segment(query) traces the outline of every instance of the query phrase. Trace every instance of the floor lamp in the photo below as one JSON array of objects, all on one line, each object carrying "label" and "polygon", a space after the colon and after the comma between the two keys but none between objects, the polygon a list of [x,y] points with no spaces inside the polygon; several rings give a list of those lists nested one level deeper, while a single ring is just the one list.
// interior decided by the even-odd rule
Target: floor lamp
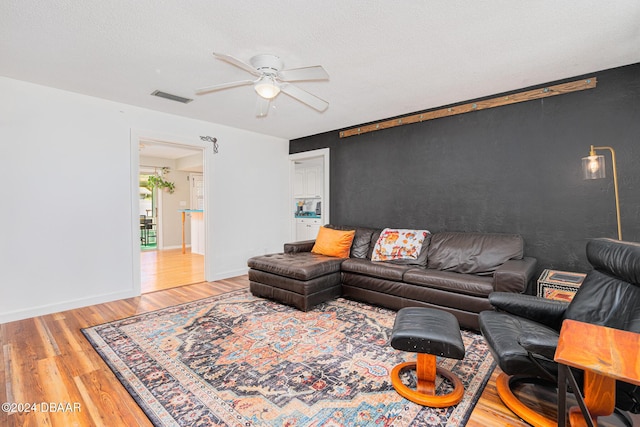
[{"label": "floor lamp", "polygon": [[618,239],[622,240],[620,216],[619,199],[617,173],[617,169],[615,152],[613,148],[607,146],[595,147],[591,145],[589,156],[582,158],[582,170],[584,179],[596,179],[605,178],[605,160],[603,155],[597,155],[595,150],[610,150],[612,158],[613,176],[615,199],[618,235]]}]

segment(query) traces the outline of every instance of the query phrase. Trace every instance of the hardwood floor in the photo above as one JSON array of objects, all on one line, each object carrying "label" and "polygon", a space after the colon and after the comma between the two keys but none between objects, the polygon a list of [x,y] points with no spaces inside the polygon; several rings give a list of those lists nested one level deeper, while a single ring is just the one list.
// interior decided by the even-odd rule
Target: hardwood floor
[{"label": "hardwood floor", "polygon": [[152,426],[147,418],[85,338],[79,329],[182,303],[247,287],[249,282],[246,276],[236,278],[209,283],[205,282],[147,294],[137,297],[4,324],[0,325],[0,341],[2,348],[0,355],[0,379],[5,386],[0,389],[0,401],[15,403],[71,403],[70,411],[15,413],[0,412],[0,426]]},{"label": "hardwood floor", "polygon": [[183,255],[181,249],[157,250],[141,251],[141,289],[143,294],[185,285],[202,282],[204,281],[204,256],[199,254],[193,254],[189,247]]},{"label": "hardwood floor", "polygon": [[[44,402],[49,405],[67,402],[69,406],[55,408],[65,410],[24,413],[0,413],[0,426],[110,426],[151,426],[149,420],[84,337],[79,329],[202,298],[248,287],[247,275],[215,282],[204,282],[150,293],[137,297],[4,324],[0,325],[0,379],[5,385],[0,391],[0,402],[33,403]],[[495,385],[496,370],[486,387],[467,425],[473,427],[502,426],[527,426],[505,407],[498,398]]]}]

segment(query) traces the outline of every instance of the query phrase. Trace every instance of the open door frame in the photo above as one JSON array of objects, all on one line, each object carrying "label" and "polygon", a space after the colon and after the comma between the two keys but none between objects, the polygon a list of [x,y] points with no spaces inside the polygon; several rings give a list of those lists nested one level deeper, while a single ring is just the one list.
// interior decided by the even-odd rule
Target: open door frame
[{"label": "open door frame", "polygon": [[204,212],[205,234],[205,250],[204,261],[205,281],[213,281],[214,273],[211,263],[213,250],[211,235],[212,210],[213,206],[212,187],[211,182],[213,162],[213,152],[212,143],[195,137],[169,135],[145,130],[131,129],[130,134],[131,172],[131,230],[133,286],[136,295],[141,295],[141,275],[139,229],[139,204],[138,200],[139,186],[140,160],[139,145],[141,141],[152,141],[161,143],[186,146],[202,150],[203,160],[203,178],[205,182],[205,205]]},{"label": "open door frame", "polygon": [[[322,215],[323,225],[330,223],[330,148],[324,148],[289,155],[290,171],[290,189],[289,200],[293,208],[294,195],[295,163],[301,161],[315,159],[319,157],[323,157],[323,186]],[[290,241],[294,241],[296,234],[296,222],[292,210],[290,218]]]}]

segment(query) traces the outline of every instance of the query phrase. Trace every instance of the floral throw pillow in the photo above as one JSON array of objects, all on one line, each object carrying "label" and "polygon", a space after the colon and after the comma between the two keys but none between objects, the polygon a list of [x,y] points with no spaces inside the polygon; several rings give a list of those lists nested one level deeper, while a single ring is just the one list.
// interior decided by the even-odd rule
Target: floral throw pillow
[{"label": "floral throw pillow", "polygon": [[423,243],[430,231],[427,230],[395,229],[385,228],[381,234],[375,245],[371,260],[374,261],[387,261],[401,259],[417,259],[420,254]]}]

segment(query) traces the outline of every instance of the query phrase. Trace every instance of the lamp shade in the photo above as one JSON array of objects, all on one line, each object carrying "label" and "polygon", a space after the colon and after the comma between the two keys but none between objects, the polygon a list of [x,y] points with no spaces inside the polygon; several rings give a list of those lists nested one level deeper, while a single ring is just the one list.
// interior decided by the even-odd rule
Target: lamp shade
[{"label": "lamp shade", "polygon": [[271,99],[278,95],[280,91],[280,87],[276,83],[274,78],[268,75],[264,75],[255,83],[254,88],[257,93],[262,97],[266,99]]},{"label": "lamp shade", "polygon": [[605,178],[605,160],[603,155],[590,155],[582,158],[582,167],[583,179],[596,179]]}]

